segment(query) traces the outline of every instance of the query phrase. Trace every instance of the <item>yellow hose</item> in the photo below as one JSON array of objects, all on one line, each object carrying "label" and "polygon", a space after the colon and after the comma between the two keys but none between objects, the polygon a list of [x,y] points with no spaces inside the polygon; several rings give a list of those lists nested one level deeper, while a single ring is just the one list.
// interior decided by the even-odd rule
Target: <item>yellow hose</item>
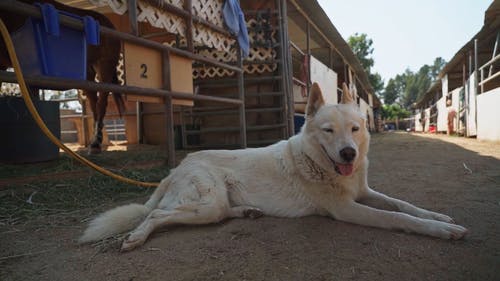
[{"label": "yellow hose", "polygon": [[114,173],[99,166],[74,152],[66,146],[56,137],[52,133],[41,118],[32,101],[27,87],[21,69],[13,44],[9,33],[2,19],[0,19],[0,30],[8,51],[10,58],[11,59],[22,95],[28,109],[36,122],[45,135],[56,145],[67,153],[82,163],[90,167],[103,174],[123,182],[144,187],[156,187],[160,183],[143,182],[130,179]]}]

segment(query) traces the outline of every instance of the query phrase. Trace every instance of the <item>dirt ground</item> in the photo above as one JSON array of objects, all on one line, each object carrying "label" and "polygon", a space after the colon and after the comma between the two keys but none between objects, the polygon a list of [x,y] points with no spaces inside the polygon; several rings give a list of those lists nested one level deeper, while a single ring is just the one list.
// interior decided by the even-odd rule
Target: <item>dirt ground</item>
[{"label": "dirt ground", "polygon": [[[109,203],[99,208],[81,210],[59,214],[58,218],[39,217],[13,224],[0,224],[0,280],[483,280],[499,280],[500,272],[500,143],[483,142],[465,138],[399,133],[385,133],[372,136],[369,182],[372,187],[391,196],[409,201],[419,206],[450,215],[460,224],[468,228],[470,232],[464,241],[446,241],[423,236],[354,225],[316,216],[297,219],[263,217],[255,220],[245,219],[234,219],[207,226],[181,226],[167,229],[152,236],[143,247],[128,253],[119,253],[117,243],[105,247],[93,245],[78,246],[75,241],[82,232],[88,218],[106,209],[125,202]],[[147,197],[141,196],[135,202],[143,202]]]}]

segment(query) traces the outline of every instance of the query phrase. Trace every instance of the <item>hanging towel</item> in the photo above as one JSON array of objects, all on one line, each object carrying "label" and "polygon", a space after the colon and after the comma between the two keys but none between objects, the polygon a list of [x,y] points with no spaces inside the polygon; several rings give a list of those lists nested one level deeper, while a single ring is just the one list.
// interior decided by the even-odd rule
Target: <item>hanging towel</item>
[{"label": "hanging towel", "polygon": [[223,16],[226,24],[232,33],[237,36],[238,43],[241,49],[243,58],[247,57],[249,54],[249,38],[245,20],[244,15],[239,5],[239,0],[226,0],[223,7]]}]

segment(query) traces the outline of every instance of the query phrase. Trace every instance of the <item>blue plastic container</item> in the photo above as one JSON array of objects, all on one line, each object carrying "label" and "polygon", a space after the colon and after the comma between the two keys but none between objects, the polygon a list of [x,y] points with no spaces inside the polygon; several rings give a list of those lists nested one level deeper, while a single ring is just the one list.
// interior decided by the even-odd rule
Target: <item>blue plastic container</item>
[{"label": "blue plastic container", "polygon": [[[57,10],[50,5],[40,5],[44,19],[29,18],[21,28],[13,33],[12,37],[14,44],[23,72],[28,75],[41,75],[86,80],[87,53],[87,38],[85,32],[73,29],[59,24],[59,14],[63,12]],[[92,30],[92,36],[99,36],[98,26],[94,23],[94,30]],[[71,14],[65,13],[64,14],[80,19],[86,23],[91,22],[84,18]]]},{"label": "blue plastic container", "polygon": [[305,115],[303,114],[294,114],[294,133],[297,134],[299,133],[301,129],[305,122]]}]

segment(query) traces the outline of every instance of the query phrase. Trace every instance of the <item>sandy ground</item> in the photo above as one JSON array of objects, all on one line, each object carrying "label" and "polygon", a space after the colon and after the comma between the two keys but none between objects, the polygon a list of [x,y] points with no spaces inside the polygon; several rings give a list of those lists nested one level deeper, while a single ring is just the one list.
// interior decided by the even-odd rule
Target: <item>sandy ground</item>
[{"label": "sandy ground", "polygon": [[[373,136],[370,154],[371,162],[369,180],[371,186],[389,195],[409,201],[419,206],[450,215],[460,224],[469,228],[470,232],[464,241],[446,241],[418,235],[359,226],[337,221],[324,217],[309,217],[298,219],[286,219],[265,217],[254,220],[234,219],[216,225],[171,228],[153,235],[143,247],[128,253],[119,253],[117,245],[105,248],[76,245],[75,240],[81,233],[90,214],[86,211],[63,214],[57,222],[43,218],[14,226],[0,226],[0,280],[484,280],[499,280],[500,272],[500,144],[461,138],[441,136],[415,135],[403,133],[386,133]],[[141,203],[146,198],[137,198]]]}]

